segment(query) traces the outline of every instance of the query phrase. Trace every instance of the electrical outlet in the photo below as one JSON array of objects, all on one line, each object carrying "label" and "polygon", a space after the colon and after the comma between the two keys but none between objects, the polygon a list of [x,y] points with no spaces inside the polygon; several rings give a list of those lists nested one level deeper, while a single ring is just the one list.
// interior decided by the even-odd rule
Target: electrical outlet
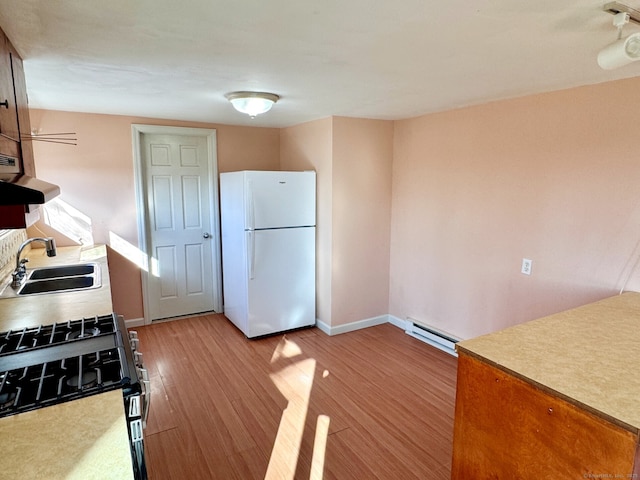
[{"label": "electrical outlet", "polygon": [[522,262],[521,271],[522,274],[531,275],[532,269],[532,260],[524,258],[523,258]]}]

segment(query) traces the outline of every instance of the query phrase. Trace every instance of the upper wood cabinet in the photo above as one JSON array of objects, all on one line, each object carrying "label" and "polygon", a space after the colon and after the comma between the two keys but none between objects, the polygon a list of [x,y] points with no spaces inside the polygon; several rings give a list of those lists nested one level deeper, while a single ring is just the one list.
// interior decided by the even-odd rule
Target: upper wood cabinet
[{"label": "upper wood cabinet", "polygon": [[[0,28],[0,154],[19,159],[20,173],[35,177],[35,170],[32,144],[30,140],[22,141],[20,137],[31,133],[26,84],[22,60],[13,46]],[[30,209],[28,205],[0,205],[0,229],[9,228],[22,228],[27,226],[27,214]]]},{"label": "upper wood cabinet", "polygon": [[35,171],[34,158],[32,144],[31,140],[24,140],[23,136],[31,133],[31,131],[26,83],[23,67],[22,60],[15,51],[10,51],[14,91],[15,93],[15,107],[16,107],[18,130],[20,138],[20,145],[21,157],[23,165],[23,173],[31,176],[35,176]]},{"label": "upper wood cabinet", "polygon": [[25,77],[21,58],[4,33],[0,29],[0,154],[18,158],[21,162],[21,172],[30,175],[35,175],[32,146],[30,141],[21,142],[21,134],[26,135],[31,133]]},{"label": "upper wood cabinet", "polygon": [[12,64],[10,51],[12,47],[2,31],[0,31],[0,135],[0,153],[11,157],[20,158],[20,150],[19,133],[15,95],[13,84]]},{"label": "upper wood cabinet", "polygon": [[0,133],[3,137],[8,138],[16,142],[20,142],[18,121],[13,80],[13,72],[11,54],[12,48],[7,39],[3,34],[0,44]]}]

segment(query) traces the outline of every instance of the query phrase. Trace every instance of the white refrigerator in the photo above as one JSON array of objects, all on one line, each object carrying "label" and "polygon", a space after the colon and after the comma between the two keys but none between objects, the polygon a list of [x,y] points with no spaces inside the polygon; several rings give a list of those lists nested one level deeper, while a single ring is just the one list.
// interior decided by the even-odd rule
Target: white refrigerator
[{"label": "white refrigerator", "polygon": [[315,325],[315,274],[316,172],[240,171],[220,174],[220,193],[224,314],[249,338],[257,337],[307,326]]}]

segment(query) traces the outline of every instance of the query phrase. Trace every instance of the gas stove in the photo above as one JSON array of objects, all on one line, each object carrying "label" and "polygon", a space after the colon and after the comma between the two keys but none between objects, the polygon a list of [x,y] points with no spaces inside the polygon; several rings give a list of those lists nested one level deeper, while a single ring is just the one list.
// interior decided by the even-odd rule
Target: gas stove
[{"label": "gas stove", "polygon": [[142,430],[146,422],[150,397],[148,376],[142,361],[142,356],[137,350],[137,336],[135,332],[127,333],[123,318],[113,314],[3,332],[0,334],[0,418],[116,389],[122,389],[131,445],[132,457],[136,479],[146,479],[142,439]]},{"label": "gas stove", "polygon": [[28,328],[14,330],[0,334],[0,355],[28,350],[38,347],[63,343],[80,338],[86,338],[113,334],[117,328],[112,315],[108,315],[100,317],[96,317]]}]

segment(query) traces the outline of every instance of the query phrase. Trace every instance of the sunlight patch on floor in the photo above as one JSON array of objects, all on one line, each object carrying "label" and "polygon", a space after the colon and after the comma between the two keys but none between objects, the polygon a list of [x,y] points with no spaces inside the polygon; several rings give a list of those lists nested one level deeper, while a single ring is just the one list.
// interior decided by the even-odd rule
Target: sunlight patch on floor
[{"label": "sunlight patch on floor", "polygon": [[272,365],[283,358],[292,358],[302,354],[302,350],[300,348],[295,342],[288,340],[285,335],[274,351],[271,360]]},{"label": "sunlight patch on floor", "polygon": [[311,469],[310,480],[321,480],[323,477],[326,446],[330,421],[329,417],[325,415],[319,415],[317,421],[313,452]]},{"label": "sunlight patch on floor", "polygon": [[[292,480],[295,476],[308,410],[310,397],[315,376],[316,360],[312,358],[304,358],[303,353],[299,346],[284,336],[272,354],[271,363],[277,370],[269,375],[272,381],[287,400],[288,404],[282,415],[266,474],[264,480]],[[323,476],[324,460],[330,418],[325,415],[320,415],[317,420],[310,480],[321,480]],[[325,370],[323,374],[323,379],[329,373]]]}]

